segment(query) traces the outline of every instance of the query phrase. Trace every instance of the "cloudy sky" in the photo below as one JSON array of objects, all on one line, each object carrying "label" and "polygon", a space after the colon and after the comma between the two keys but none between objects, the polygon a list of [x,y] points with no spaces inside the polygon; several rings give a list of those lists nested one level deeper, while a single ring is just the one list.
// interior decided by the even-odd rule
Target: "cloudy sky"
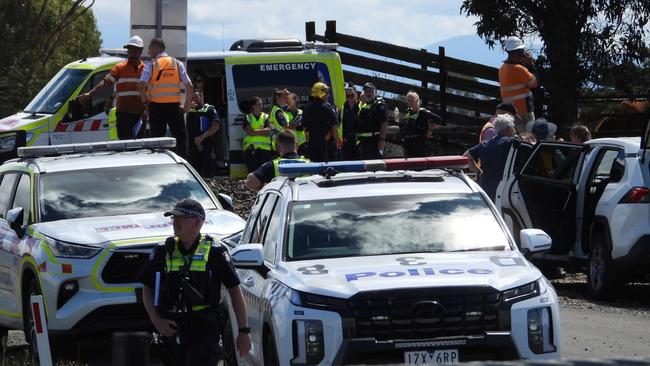
[{"label": "cloudy sky", "polygon": [[[317,33],[323,34],[326,20],[336,20],[338,32],[374,39],[406,46],[419,48],[461,36],[472,45],[461,46],[458,52],[463,53],[466,48],[475,53],[477,47],[482,48],[482,43],[475,35],[474,18],[469,18],[459,13],[462,0],[410,0],[406,1],[384,0],[330,0],[326,1],[252,0],[188,0],[188,51],[216,50],[222,48],[222,38],[227,50],[232,40],[248,38],[283,38],[287,37],[304,39],[305,21],[316,21]],[[93,8],[104,42],[103,46],[109,48],[120,47],[129,35],[130,0],[96,0]],[[489,63],[495,63],[494,58],[502,57],[499,50],[490,51],[484,46],[485,52],[491,53]],[[463,55],[446,52],[449,56],[463,58]]]}]

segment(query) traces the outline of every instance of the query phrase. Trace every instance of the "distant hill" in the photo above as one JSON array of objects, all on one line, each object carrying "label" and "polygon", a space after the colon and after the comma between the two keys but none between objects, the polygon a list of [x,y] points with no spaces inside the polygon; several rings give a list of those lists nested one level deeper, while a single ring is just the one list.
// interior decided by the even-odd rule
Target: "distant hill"
[{"label": "distant hill", "polygon": [[429,51],[437,54],[439,45],[444,47],[446,56],[482,64],[495,67],[499,67],[506,55],[497,44],[494,49],[490,49],[481,38],[475,35],[453,37],[424,47]]}]

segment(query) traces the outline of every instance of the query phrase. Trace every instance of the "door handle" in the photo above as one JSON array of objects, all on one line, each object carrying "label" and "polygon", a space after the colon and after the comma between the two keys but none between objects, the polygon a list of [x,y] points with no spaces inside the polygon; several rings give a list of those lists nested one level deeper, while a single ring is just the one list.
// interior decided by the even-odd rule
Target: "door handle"
[{"label": "door handle", "polygon": [[244,279],[243,284],[248,287],[250,287],[254,286],[254,279],[251,277],[247,277],[249,278]]}]

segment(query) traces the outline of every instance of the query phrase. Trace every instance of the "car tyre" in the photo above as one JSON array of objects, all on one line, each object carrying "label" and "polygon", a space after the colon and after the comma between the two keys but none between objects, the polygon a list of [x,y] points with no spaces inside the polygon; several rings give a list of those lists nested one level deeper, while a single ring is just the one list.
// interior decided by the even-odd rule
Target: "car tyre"
[{"label": "car tyre", "polygon": [[596,233],[593,237],[589,254],[589,265],[587,277],[589,295],[593,298],[599,300],[608,300],[613,297],[616,283],[616,270],[611,256],[611,252],[607,244],[603,233]]},{"label": "car tyre", "polygon": [[31,304],[31,295],[41,295],[42,293],[39,285],[36,279],[31,279],[24,294],[23,303],[23,327],[25,339],[29,344],[33,360],[38,362],[38,348],[36,338],[36,332]]},{"label": "car tyre", "polygon": [[264,365],[267,366],[279,366],[279,362],[278,360],[277,353],[275,345],[275,340],[273,335],[270,331],[264,339],[263,353]]},{"label": "car tyre", "polygon": [[223,352],[224,360],[224,365],[229,366],[238,366],[238,364],[236,352],[237,352],[235,344],[234,334],[231,323],[230,319],[229,317],[224,320],[225,325],[222,337]]}]

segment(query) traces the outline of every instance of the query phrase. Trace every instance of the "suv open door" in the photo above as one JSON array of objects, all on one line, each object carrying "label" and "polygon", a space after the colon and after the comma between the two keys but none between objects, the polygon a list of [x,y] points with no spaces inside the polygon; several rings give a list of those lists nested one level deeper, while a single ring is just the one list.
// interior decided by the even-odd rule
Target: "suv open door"
[{"label": "suv open door", "polygon": [[[576,232],[576,194],[578,181],[586,150],[586,146],[562,142],[542,142],[537,144],[526,162],[520,170],[515,169],[516,161],[511,164],[513,171],[507,180],[502,180],[500,208],[503,214],[509,214],[517,224],[512,226],[513,236],[518,237],[517,229],[537,228],[543,230],[550,235],[553,241],[550,253],[555,254],[565,254],[574,246]],[[525,152],[527,148],[519,146],[518,152]]]}]

